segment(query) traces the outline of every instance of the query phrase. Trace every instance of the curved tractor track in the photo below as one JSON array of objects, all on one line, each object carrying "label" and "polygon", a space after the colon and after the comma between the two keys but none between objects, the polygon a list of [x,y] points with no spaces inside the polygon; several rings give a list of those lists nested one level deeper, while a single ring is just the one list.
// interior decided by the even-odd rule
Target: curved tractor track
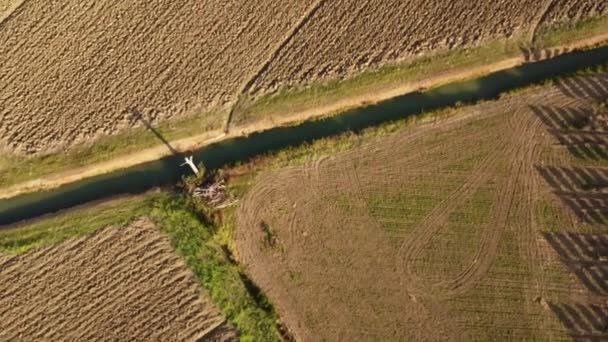
[{"label": "curved tractor track", "polygon": [[236,243],[239,257],[251,277],[267,294],[285,323],[296,338],[303,340],[370,337],[382,340],[463,338],[485,340],[489,338],[520,339],[563,339],[568,333],[549,308],[548,302],[578,295],[579,288],[569,282],[542,238],[545,230],[576,224],[567,214],[560,222],[550,215],[561,210],[537,170],[538,164],[555,159],[556,144],[544,127],[549,122],[560,122],[559,115],[572,118],[571,107],[585,113],[590,107],[590,97],[574,95],[572,82],[591,84],[594,79],[588,77],[532,89],[496,100],[457,110],[458,115],[401,130],[352,149],[262,174],[242,201],[237,211]]},{"label": "curved tractor track", "polygon": [[[445,299],[464,294],[474,286],[487,272],[496,257],[501,234],[508,224],[509,214],[518,184],[525,181],[530,172],[536,144],[530,143],[541,130],[540,122],[520,111],[527,110],[524,105],[519,107],[509,119],[510,131],[499,139],[492,141],[493,151],[473,169],[461,186],[447,196],[417,224],[416,229],[411,233],[412,238],[407,240],[401,245],[397,258],[404,282],[409,291],[417,295]],[[421,279],[413,270],[412,262],[420,257],[429,241],[447,222],[448,217],[471,198],[482,185],[496,177],[496,164],[501,159],[510,160],[505,179],[496,192],[492,223],[484,228],[479,247],[470,264],[463,269],[453,278],[430,284]]]}]

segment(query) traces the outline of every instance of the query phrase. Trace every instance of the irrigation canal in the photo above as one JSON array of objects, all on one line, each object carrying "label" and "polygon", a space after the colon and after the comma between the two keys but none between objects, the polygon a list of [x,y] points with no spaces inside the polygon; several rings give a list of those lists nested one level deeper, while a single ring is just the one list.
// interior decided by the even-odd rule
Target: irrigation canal
[{"label": "irrigation canal", "polygon": [[[280,127],[242,137],[234,138],[206,146],[194,152],[194,160],[203,162],[209,168],[214,169],[236,162],[245,161],[262,154],[326,137],[350,131],[356,132],[366,128],[431,110],[452,106],[460,102],[467,103],[495,98],[503,92],[524,86],[541,82],[547,79],[571,73],[579,70],[608,62],[608,46],[584,51],[568,53],[548,60],[526,64],[471,80],[453,83],[422,92],[414,92],[375,104],[350,110],[328,118],[304,122],[296,126]],[[169,185],[179,181],[182,175],[191,172],[188,168],[179,167],[183,161],[182,157],[174,156],[107,174],[89,178],[48,191],[26,194],[9,199],[0,200],[0,225],[5,225],[51,213],[85,203],[128,193],[140,193],[155,187]]]}]

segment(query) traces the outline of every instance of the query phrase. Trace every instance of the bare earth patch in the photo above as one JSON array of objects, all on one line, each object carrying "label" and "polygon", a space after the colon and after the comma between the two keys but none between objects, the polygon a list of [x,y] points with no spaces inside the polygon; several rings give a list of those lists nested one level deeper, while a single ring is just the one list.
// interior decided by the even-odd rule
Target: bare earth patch
[{"label": "bare earth patch", "polygon": [[0,258],[0,340],[157,340],[197,341],[202,339],[213,341],[237,341],[236,334],[206,296],[202,294],[193,274],[174,252],[167,237],[163,236],[149,221],[142,219],[125,228],[107,228],[87,238],[75,239],[61,244],[9,258]]},{"label": "bare earth patch", "polygon": [[[608,249],[605,234],[607,208],[600,193],[592,191],[564,193],[547,185],[543,166],[557,163],[576,168],[582,164],[596,171],[578,171],[588,176],[585,184],[608,184],[608,172],[598,170],[607,158],[582,159],[573,154],[571,144],[547,132],[548,123],[577,122],[575,112],[594,116],[595,100],[608,95],[608,75],[573,78],[552,86],[461,109],[463,113],[448,121],[406,129],[359,148],[262,175],[238,208],[236,242],[239,256],[252,278],[270,298],[287,327],[298,340],[427,340],[550,339],[605,335],[608,320],[606,262],[602,257]],[[556,115],[544,108],[560,108]],[[584,176],[570,176],[582,183]],[[583,141],[576,146],[586,149]]]}]

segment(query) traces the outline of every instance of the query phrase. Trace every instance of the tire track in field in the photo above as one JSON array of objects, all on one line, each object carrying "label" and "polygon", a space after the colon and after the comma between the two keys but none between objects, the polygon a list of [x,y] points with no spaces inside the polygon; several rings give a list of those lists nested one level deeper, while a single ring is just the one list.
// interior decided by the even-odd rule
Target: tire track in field
[{"label": "tire track in field", "polygon": [[[513,114],[508,120],[509,132],[490,156],[480,163],[462,186],[451,194],[430,212],[425,217],[401,247],[398,256],[404,266],[400,268],[404,283],[409,284],[409,290],[418,295],[423,295],[427,294],[444,298],[451,298],[467,292],[486,274],[498,254],[498,248],[501,232],[507,227],[509,215],[514,202],[518,185],[533,165],[530,160],[536,148],[528,146],[527,143],[534,140],[534,135],[538,133],[541,124],[537,121],[521,120],[520,115]],[[435,233],[445,225],[450,214],[471,197],[483,183],[489,180],[490,170],[496,163],[499,157],[510,160],[506,174],[505,182],[497,191],[492,222],[483,232],[479,246],[469,265],[451,279],[434,283],[430,286],[414,273],[411,263],[423,253],[424,247],[430,240]]]},{"label": "tire track in field", "polygon": [[263,62],[252,76],[247,79],[239,89],[236,102],[232,107],[227,118],[224,131],[228,134],[233,117],[238,109],[241,96],[247,93],[251,87],[262,74],[269,68],[270,64],[274,61],[281,51],[293,38],[307,23],[315,14],[319,9],[322,6],[328,1],[326,0],[317,0],[310,8],[291,29],[273,50],[267,59]]},{"label": "tire track in field", "polygon": [[[358,216],[369,211],[366,200],[368,196],[364,192],[369,190],[362,182],[361,176],[370,176],[359,174],[357,164],[371,163],[375,165],[378,161],[375,156],[369,159],[360,157],[371,151],[389,151],[395,140],[391,139],[388,144],[372,144],[364,147],[361,154],[345,153],[335,157],[312,161],[302,167],[295,167],[284,169],[278,174],[267,174],[258,179],[255,188],[247,194],[247,198],[242,201],[239,216],[239,225],[245,225],[255,232],[261,221],[267,219],[271,227],[278,223],[275,219],[280,221],[281,231],[286,233],[278,236],[279,241],[284,236],[300,236],[302,229],[308,230],[306,223],[302,221],[307,219],[316,204],[338,195],[346,195],[350,207],[354,209],[352,215]],[[441,329],[450,332],[446,335],[458,336],[458,327],[444,320],[441,325]],[[323,207],[328,212],[340,212],[345,209],[341,207],[335,201],[327,201]],[[256,260],[255,251],[241,250],[240,260]],[[254,241],[258,245],[259,235],[248,231],[237,238]],[[317,179],[316,184],[306,187],[306,192],[302,187],[304,182],[294,180],[303,178]],[[405,298],[409,305],[415,305],[416,311],[422,310],[430,315],[429,309],[420,303],[417,304]],[[435,324],[423,324],[417,328],[423,329],[430,334],[438,328]],[[377,334],[367,328],[355,329],[360,335]],[[407,165],[411,158],[405,158],[399,161],[399,165]],[[435,316],[441,313],[440,309],[435,307],[431,310]],[[430,167],[433,162],[425,160],[423,164]],[[388,157],[388,152],[384,152],[380,159]],[[286,208],[290,208],[290,214],[282,212]],[[366,221],[375,222],[375,218],[369,217]],[[449,318],[446,313],[442,317]],[[444,163],[449,163],[445,160],[440,161]],[[361,218],[358,222],[365,219]]]},{"label": "tire track in field", "polygon": [[529,30],[530,31],[529,42],[532,46],[534,43],[537,35],[537,31],[539,27],[545,19],[555,2],[555,0],[545,0],[538,15],[534,19]]},{"label": "tire track in field", "polygon": [[[141,260],[133,256],[141,252],[142,248],[133,248],[133,243],[140,242],[133,239],[139,235],[133,235],[129,237],[110,242],[116,243],[116,246],[121,246],[115,252],[116,257],[110,264],[108,268],[104,269],[104,265],[95,270],[93,274],[89,270],[85,270],[80,276],[85,278],[80,281],[81,285],[78,289],[73,289],[62,291],[50,299],[46,299],[47,305],[16,316],[23,320],[17,322],[9,321],[8,325],[12,327],[18,327],[26,320],[44,319],[45,311],[47,307],[55,307],[59,306],[63,303],[69,303],[86,293],[90,294],[95,298],[104,298],[106,306],[108,302],[113,302],[110,297],[103,295],[119,283],[128,282],[128,277],[124,277],[116,276],[105,282],[104,288],[91,288],[98,279],[98,274],[102,272],[122,275],[121,269],[125,264],[130,264],[139,265]],[[89,262],[99,262],[95,255],[95,249],[100,248],[111,249],[114,245],[93,244],[86,244],[87,241],[83,239],[77,239],[78,244],[75,249],[73,244],[67,249],[74,250],[74,255],[67,258],[62,261],[51,265],[52,271],[45,271],[35,270],[36,272],[32,274],[32,278],[37,279],[41,279],[46,277],[47,273],[58,271],[56,270],[65,271],[69,276],[71,269],[78,269],[85,266]],[[40,287],[32,289],[36,295],[30,298],[31,301],[36,302],[41,300],[45,300],[46,293],[44,289],[48,284],[40,282]],[[77,255],[80,255],[80,262],[76,263],[68,261]],[[52,260],[57,258],[54,254],[44,256],[44,258]],[[80,319],[86,319],[88,315],[84,314]],[[97,312],[89,312],[92,314],[97,314]],[[151,244],[146,244],[147,248]],[[120,236],[118,233],[114,236]],[[161,239],[155,239],[157,242]]]},{"label": "tire track in field", "polygon": [[0,30],[3,21],[9,19],[19,8],[24,2],[26,0],[9,0],[7,1],[11,4],[7,5],[3,5],[7,7],[3,11],[1,5],[0,8]]},{"label": "tire track in field", "polygon": [[[28,0],[11,20],[2,23],[0,53],[0,121],[5,121],[0,130],[8,147],[19,153],[49,152],[138,125],[124,113],[124,109],[136,106],[156,121],[173,117],[201,114],[202,127],[223,128],[223,118],[202,114],[211,109],[223,112],[245,78],[258,68],[281,38],[309,8],[314,0],[305,0],[285,6],[270,1],[262,4],[212,2],[203,4],[193,1],[124,3],[85,1],[73,1],[48,3],[40,0]],[[23,66],[35,64],[43,67],[29,68]],[[225,25],[235,21],[240,25]],[[30,127],[46,127],[37,130]]]},{"label": "tire track in field", "polygon": [[[462,186],[459,187],[445,198],[427,214],[411,233],[411,238],[405,240],[399,249],[397,256],[397,265],[404,283],[408,291],[414,294],[421,295],[427,294],[429,289],[424,285],[422,281],[415,273],[412,269],[412,261],[418,258],[423,252],[425,247],[431,239],[442,227],[446,222],[450,214],[456,210],[463,202],[472,197],[477,189],[489,179],[491,173],[489,172],[498,159],[498,153],[493,153],[484,159],[470,174]],[[505,145],[504,141],[500,149],[504,150]]]},{"label": "tire track in field", "polygon": [[[15,268],[2,274],[2,278],[10,281],[25,277],[36,279],[43,278],[48,274],[58,269],[63,269],[66,265],[70,265],[69,260],[80,254],[86,257],[82,260],[76,261],[74,267],[85,264],[87,260],[91,261],[96,260],[97,256],[83,253],[80,247],[85,244],[85,239],[73,239],[64,243],[47,248],[28,256],[23,262],[17,263]],[[129,230],[127,234],[121,235],[117,234],[106,236],[98,233],[91,237],[90,242],[107,248],[112,247],[114,243],[118,255],[129,249],[129,241],[133,242],[134,237],[137,230]],[[34,293],[30,300],[41,300],[44,298],[37,298],[43,296],[42,290],[46,288],[47,284],[40,282],[36,282],[29,287]],[[8,295],[16,295],[21,291],[18,286],[14,286],[13,288],[4,293]],[[108,246],[105,246],[104,242],[108,242]],[[115,259],[114,263],[120,262]],[[46,260],[41,263],[40,260]]]},{"label": "tire track in field", "polygon": [[13,257],[13,256],[0,253],[0,269],[4,269],[5,267],[9,265]]},{"label": "tire track in field", "polygon": [[[541,129],[538,122],[530,123],[525,120],[521,120],[517,112],[511,115],[509,122],[514,124],[510,132],[512,136],[506,158],[511,161],[506,173],[507,177],[506,183],[498,189],[498,197],[496,201],[496,208],[489,228],[485,230],[478,250],[473,259],[474,261],[455,278],[448,282],[442,284],[448,291],[447,296],[453,297],[467,292],[482,278],[498,255],[501,234],[508,225],[508,221],[516,196],[516,191],[521,182],[526,182],[533,165],[532,158],[535,147],[534,136]],[[536,238],[536,234],[525,234],[526,237]],[[527,145],[531,142],[534,146]]]},{"label": "tire track in field", "polygon": [[267,60],[262,63],[259,69],[254,73],[252,77],[245,82],[240,92],[241,94],[247,92],[258,78],[267,70],[269,66],[276,58],[281,51],[293,38],[307,23],[315,14],[328,0],[317,0],[311,7],[300,19],[292,28],[272,52]]},{"label": "tire track in field", "polygon": [[[80,309],[85,314],[79,317],[81,322],[77,327],[73,329],[74,333],[84,331],[82,327],[90,325],[87,320],[103,316],[103,312],[114,309],[119,309],[113,304],[108,305],[108,303],[120,303],[120,298],[130,298],[130,305],[135,305],[141,290],[139,288],[116,290],[122,284],[129,283],[130,278],[129,274],[121,273],[120,276],[116,276],[108,282],[103,285],[111,290],[105,291],[92,291],[92,295],[96,297],[96,299],[87,303],[88,304]],[[171,280],[176,277],[172,275],[177,271],[172,270],[170,273],[158,273],[153,277],[148,277],[142,278],[142,282],[151,282],[155,280],[164,281],[168,284],[179,285]],[[75,300],[79,296],[69,295],[63,295],[63,301]],[[69,328],[67,325],[70,323],[66,321],[61,324],[57,325],[58,331]],[[125,261],[132,262],[137,262],[137,260],[131,260],[125,259]],[[136,322],[133,316],[131,322]],[[105,295],[106,291],[110,295]],[[158,305],[162,304],[159,300]]]},{"label": "tire track in field", "polygon": [[[525,219],[517,228],[517,242],[520,258],[531,274],[538,275],[527,281],[526,294],[527,298],[536,298],[539,294],[543,297],[547,287],[546,271],[542,264],[544,260],[542,255],[544,248],[538,238],[542,226],[539,220],[539,202],[541,197],[540,190],[539,176],[534,166],[540,157],[542,140],[535,136],[539,135],[543,125],[529,108],[521,113],[534,128],[532,132],[522,139],[521,144],[528,144],[526,149],[522,154],[524,163],[522,172],[519,176],[520,182],[519,186],[520,190],[516,207],[520,211],[520,215]],[[533,301],[525,305],[523,314],[524,320],[534,316],[537,309],[537,303]],[[545,319],[541,324],[543,329],[549,329]]]},{"label": "tire track in field", "polygon": [[[125,272],[121,269],[113,264],[111,269],[101,269],[90,277],[87,281],[83,281],[84,284],[94,284],[97,280],[97,274],[103,272],[118,275],[109,280],[104,283],[104,290],[99,290],[95,288],[86,292],[98,299],[88,303],[80,320],[83,324],[97,317],[103,317],[103,313],[107,311],[113,312],[117,305],[122,305],[119,298],[130,298],[131,305],[134,305],[142,295],[141,290],[137,288],[125,287],[121,290],[120,285],[130,282],[131,275]],[[148,284],[159,284],[162,282],[169,284],[174,283],[174,278],[183,278],[184,272],[177,269],[169,272],[158,272],[154,275],[149,275],[141,276],[141,282]],[[149,253],[145,253],[148,248],[139,248],[137,252],[143,257],[123,256],[119,254],[116,258],[121,260],[121,264],[125,263],[136,265],[143,260],[155,257]],[[56,303],[69,302],[77,299],[82,294],[74,293],[64,293],[56,299]],[[143,269],[139,268],[135,268],[132,272],[139,273],[143,273]],[[82,329],[77,328],[73,331],[79,331]],[[132,322],[137,322],[133,318]]]},{"label": "tire track in field", "polygon": [[[56,12],[61,10],[54,8],[56,11],[50,10],[42,16],[40,20],[27,32],[29,39],[22,39],[9,50],[3,52],[9,55],[18,55],[21,50],[26,47],[46,45],[61,55],[72,47],[67,45],[62,47],[60,42],[55,39],[59,32],[51,30],[47,32],[42,31],[47,28],[47,24],[55,19],[65,23],[64,30],[79,30],[83,35],[90,33],[87,31],[95,26],[95,21],[83,22],[69,19],[70,16],[75,14],[68,11],[61,11],[59,18]],[[88,11],[95,16],[102,13],[111,5],[108,1],[101,4],[95,3],[88,3],[89,7],[80,9],[76,16],[81,16]],[[0,87],[0,91],[4,91],[8,87],[17,82],[21,75],[18,73],[10,73],[5,80],[3,74],[0,74],[3,86]],[[41,65],[49,57],[45,54],[41,52],[27,60],[30,65]],[[6,60],[7,66],[14,67],[22,62],[19,60]],[[34,75],[39,75],[47,71],[46,68],[40,68],[36,70]],[[37,34],[40,30],[42,34]],[[75,28],[71,27],[78,26]]]}]

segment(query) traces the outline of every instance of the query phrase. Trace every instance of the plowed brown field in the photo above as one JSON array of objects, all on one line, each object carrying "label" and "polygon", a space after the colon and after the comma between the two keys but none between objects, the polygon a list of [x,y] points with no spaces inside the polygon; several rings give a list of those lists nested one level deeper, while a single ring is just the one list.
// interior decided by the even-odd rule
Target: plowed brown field
[{"label": "plowed brown field", "polygon": [[543,25],[549,25],[560,21],[566,18],[576,21],[592,13],[605,13],[608,5],[604,2],[600,2],[592,0],[550,0],[544,1],[546,12],[540,17]]},{"label": "plowed brown field", "polygon": [[[297,340],[483,340],[562,339],[593,336],[606,337],[608,323],[607,220],[608,209],[601,188],[608,185],[608,171],[604,170],[608,158],[594,153],[595,159],[576,156],[570,143],[558,137],[579,132],[571,127],[597,115],[596,100],[608,96],[608,74],[572,79],[460,110],[460,114],[444,122],[409,128],[356,149],[262,175],[243,200],[237,212],[236,243],[240,258],[255,282],[264,290]],[[556,164],[577,170],[570,177],[571,190],[548,186],[545,167]],[[549,123],[566,125],[556,134]],[[587,134],[604,137],[605,132],[586,130]],[[590,144],[583,141],[575,147],[586,151]],[[553,167],[551,173],[567,177]],[[595,147],[605,150],[606,144]]]},{"label": "plowed brown field", "polygon": [[[224,105],[236,95],[241,84],[270,55],[283,34],[305,13],[311,0],[300,0],[287,5],[276,1],[253,2],[231,1],[200,2],[187,0],[134,2],[79,0],[56,2],[28,0],[0,25],[0,138],[13,149],[25,152],[33,152],[51,149],[111,133],[138,123],[127,109],[134,108],[151,120],[195,113],[210,107]],[[201,130],[211,127],[221,127],[225,118],[215,117],[201,124]]]},{"label": "plowed brown field", "polygon": [[570,22],[606,12],[605,2],[595,0],[580,0],[542,1],[534,0],[470,1],[466,0],[450,1],[387,1],[381,0],[347,1],[321,1],[318,9],[303,28],[292,37],[256,81],[251,91],[264,91],[285,85],[296,85],[331,78],[340,78],[357,71],[403,60],[434,51],[474,45],[492,38],[510,37],[514,34],[525,32],[560,22]]},{"label": "plowed brown field", "polygon": [[604,1],[597,0],[548,1],[547,7],[531,0],[505,1],[346,1],[302,0],[285,2],[265,0],[261,2],[223,1],[199,2],[190,0],[134,2],[78,0],[55,2],[27,0],[0,24],[0,144],[15,152],[28,153],[57,150],[140,124],[131,113],[136,109],[152,122],[163,119],[203,113],[211,109],[219,111],[200,119],[200,131],[220,128],[227,119],[220,114],[242,92],[262,93],[282,86],[343,77],[363,69],[402,60],[435,50],[474,45],[486,39],[511,36],[515,32],[528,30],[547,20],[572,21],[604,12]]},{"label": "plowed brown field", "polygon": [[86,238],[76,239],[54,246],[10,258],[0,259],[0,341],[30,340],[77,340],[81,341],[104,340],[134,341],[139,340],[174,341],[236,341],[235,333],[211,302],[201,293],[194,276],[181,259],[175,255],[168,239],[164,236],[147,220],[141,220],[124,229],[108,228]]}]

